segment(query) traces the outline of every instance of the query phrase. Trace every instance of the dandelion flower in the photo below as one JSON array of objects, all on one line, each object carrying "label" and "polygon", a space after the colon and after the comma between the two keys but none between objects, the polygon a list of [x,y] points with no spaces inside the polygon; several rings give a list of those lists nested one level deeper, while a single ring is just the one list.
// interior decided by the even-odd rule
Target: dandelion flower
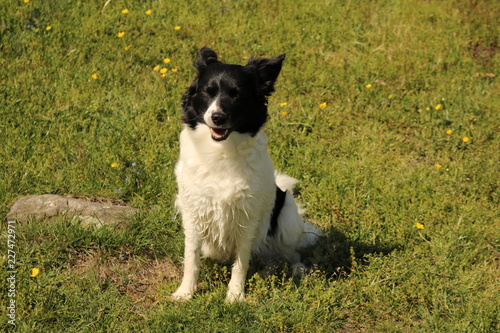
[{"label": "dandelion flower", "polygon": [[118,32],[117,37],[120,38],[124,37],[125,33],[126,32]]},{"label": "dandelion flower", "polygon": [[123,14],[128,14],[129,12],[129,10],[128,9],[124,9],[120,12]]},{"label": "dandelion flower", "polygon": [[91,75],[92,79],[97,80],[99,78],[98,74],[94,73]]},{"label": "dandelion flower", "polygon": [[371,89],[372,88],[372,84],[368,84],[366,85],[365,86],[366,89]]},{"label": "dandelion flower", "polygon": [[470,138],[466,136],[462,138],[462,140],[465,144],[466,143],[470,141]]},{"label": "dandelion flower", "polygon": [[165,74],[168,70],[168,68],[162,68],[158,71],[162,74]]},{"label": "dandelion flower", "polygon": [[321,103],[320,102],[319,106],[321,109],[325,109],[327,105],[327,103],[325,102]]},{"label": "dandelion flower", "polygon": [[171,71],[173,73],[177,73],[179,69],[177,68],[172,68]]},{"label": "dandelion flower", "polygon": [[438,104],[435,106],[435,110],[441,110],[443,106],[442,104]]},{"label": "dandelion flower", "polygon": [[161,74],[160,77],[161,78],[163,79],[166,78],[166,74]]},{"label": "dandelion flower", "polygon": [[151,15],[152,11],[152,10],[149,9],[145,11],[146,16],[147,15]]},{"label": "dandelion flower", "polygon": [[416,228],[420,230],[424,229],[425,228],[423,224],[422,223],[418,223],[418,221],[415,225]]},{"label": "dandelion flower", "polygon": [[38,276],[38,275],[40,272],[39,268],[32,268],[31,272],[30,277],[34,277]]},{"label": "dandelion flower", "polygon": [[52,28],[52,26],[48,26],[44,29],[46,29],[46,31],[50,31]]},{"label": "dandelion flower", "polygon": [[164,58],[163,61],[163,63],[167,64],[171,62],[171,59],[169,58]]},{"label": "dandelion flower", "polygon": [[154,67],[153,70],[156,71],[160,71],[161,67],[162,66],[158,65]]},{"label": "dandelion flower", "polygon": [[454,131],[450,129],[449,128],[446,132],[447,135],[451,135],[453,132]]},{"label": "dandelion flower", "polygon": [[283,102],[278,105],[281,107],[283,107],[287,106],[287,102]]},{"label": "dandelion flower", "polygon": [[181,26],[175,26],[174,29],[175,31],[179,31],[181,28]]},{"label": "dandelion flower", "polygon": [[119,163],[120,162],[112,162],[111,165],[111,167],[115,168],[118,167]]},{"label": "dandelion flower", "polygon": [[126,52],[127,51],[131,49],[132,47],[132,45],[129,45],[125,47]]},{"label": "dandelion flower", "polygon": [[29,3],[29,0],[23,0],[24,3]]},{"label": "dandelion flower", "polygon": [[440,169],[442,168],[442,165],[438,164],[435,164],[435,168]]},{"label": "dandelion flower", "polygon": [[283,116],[283,117],[287,115],[288,113],[286,111],[282,111],[284,112],[281,112],[281,116]]}]

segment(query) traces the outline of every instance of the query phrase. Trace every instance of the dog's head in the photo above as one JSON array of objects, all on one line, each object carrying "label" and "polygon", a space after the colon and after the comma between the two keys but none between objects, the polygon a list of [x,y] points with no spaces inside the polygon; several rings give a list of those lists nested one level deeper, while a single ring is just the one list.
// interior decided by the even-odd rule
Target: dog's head
[{"label": "dog's head", "polygon": [[210,127],[211,136],[214,141],[222,141],[226,139],[232,132],[247,133],[254,136],[266,122],[267,116],[267,99],[274,90],[274,84],[280,72],[285,54],[272,58],[251,58],[245,66],[226,64],[219,61],[216,53],[208,48],[202,48],[199,52],[195,63],[198,73],[197,77],[185,94],[182,101],[183,114],[182,121],[194,130],[200,123]]}]

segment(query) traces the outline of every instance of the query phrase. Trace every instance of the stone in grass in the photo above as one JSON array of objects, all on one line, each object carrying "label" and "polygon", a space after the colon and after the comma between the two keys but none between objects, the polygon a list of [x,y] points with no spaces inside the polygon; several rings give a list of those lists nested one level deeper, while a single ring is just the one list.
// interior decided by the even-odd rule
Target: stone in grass
[{"label": "stone in grass", "polygon": [[11,221],[16,220],[22,222],[32,218],[39,220],[64,216],[64,217],[78,221],[84,226],[93,226],[100,227],[104,225],[116,223],[124,221],[139,211],[139,209],[131,207],[120,200],[98,197],[87,197],[68,195],[67,196],[46,194],[44,195],[32,195],[19,198],[13,205],[6,217],[7,221]]}]

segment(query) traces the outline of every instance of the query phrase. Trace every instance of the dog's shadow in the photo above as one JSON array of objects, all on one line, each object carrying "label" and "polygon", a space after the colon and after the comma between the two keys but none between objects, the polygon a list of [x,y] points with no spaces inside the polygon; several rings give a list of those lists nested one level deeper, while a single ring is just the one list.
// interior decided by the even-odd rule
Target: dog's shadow
[{"label": "dog's shadow", "polygon": [[[324,235],[320,237],[316,244],[301,252],[303,262],[307,268],[306,274],[313,271],[317,274],[323,275],[327,279],[341,279],[348,278],[353,271],[369,264],[369,255],[387,255],[401,247],[397,245],[374,245],[365,243],[350,239],[344,233],[333,227],[330,227],[323,231]],[[267,279],[273,276],[292,280],[296,285],[300,285],[301,278],[295,274],[287,263],[282,263],[277,266],[270,267],[264,265],[258,261],[252,260],[248,272],[247,279],[257,274],[263,278]],[[211,284],[220,285],[226,285],[230,280],[231,263],[222,264],[214,260],[208,259],[204,259],[203,264],[207,269],[202,269],[205,280]],[[200,292],[203,293],[210,289],[206,286],[201,288]]]},{"label": "dog's shadow", "polygon": [[379,244],[375,245],[357,241],[349,238],[342,232],[334,227],[330,227],[326,230],[323,230],[324,234],[315,245],[304,251],[302,255],[304,264],[311,269],[317,270],[327,278],[347,278],[353,270],[369,264],[369,255],[387,255],[400,247],[400,246],[392,244]]}]

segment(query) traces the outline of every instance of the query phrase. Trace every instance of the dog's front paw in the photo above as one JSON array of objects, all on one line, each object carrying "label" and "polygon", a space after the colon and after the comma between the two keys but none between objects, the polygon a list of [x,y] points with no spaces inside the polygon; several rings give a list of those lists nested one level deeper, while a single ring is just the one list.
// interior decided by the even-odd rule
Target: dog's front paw
[{"label": "dog's front paw", "polygon": [[245,302],[245,296],[244,292],[238,293],[228,292],[226,297],[225,302],[228,304],[232,304],[238,302]]},{"label": "dog's front paw", "polygon": [[179,289],[171,295],[171,299],[174,301],[185,301],[190,299],[193,297],[193,293],[189,291]]}]

